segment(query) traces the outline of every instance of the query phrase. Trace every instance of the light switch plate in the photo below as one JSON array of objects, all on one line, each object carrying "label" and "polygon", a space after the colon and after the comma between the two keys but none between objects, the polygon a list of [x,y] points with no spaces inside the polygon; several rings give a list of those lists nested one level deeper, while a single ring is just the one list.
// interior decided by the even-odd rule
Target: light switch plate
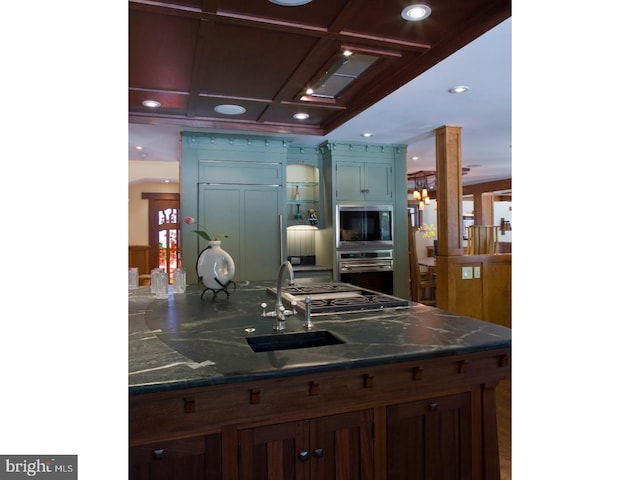
[{"label": "light switch plate", "polygon": [[474,266],[473,269],[473,277],[476,278],[480,278],[481,276],[481,266]]},{"label": "light switch plate", "polygon": [[472,279],[473,277],[473,267],[462,267],[462,279]]}]

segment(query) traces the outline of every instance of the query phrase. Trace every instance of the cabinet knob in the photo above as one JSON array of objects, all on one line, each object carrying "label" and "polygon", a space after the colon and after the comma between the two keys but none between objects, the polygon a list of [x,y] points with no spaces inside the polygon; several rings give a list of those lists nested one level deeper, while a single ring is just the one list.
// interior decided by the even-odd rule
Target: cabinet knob
[{"label": "cabinet knob", "polygon": [[160,449],[155,449],[152,451],[152,455],[154,459],[160,460],[160,459],[164,458],[165,450],[162,448],[158,448]]},{"label": "cabinet knob", "polygon": [[434,411],[438,410],[438,403],[433,402],[435,403],[430,403],[428,406],[428,410],[430,411]]},{"label": "cabinet knob", "polygon": [[323,449],[321,448],[316,448],[318,449],[314,449],[314,455],[316,458],[320,458],[323,457],[324,453]]},{"label": "cabinet knob", "polygon": [[309,453],[309,451],[305,451],[300,451],[298,454],[298,458],[302,461],[308,460],[310,458]]}]

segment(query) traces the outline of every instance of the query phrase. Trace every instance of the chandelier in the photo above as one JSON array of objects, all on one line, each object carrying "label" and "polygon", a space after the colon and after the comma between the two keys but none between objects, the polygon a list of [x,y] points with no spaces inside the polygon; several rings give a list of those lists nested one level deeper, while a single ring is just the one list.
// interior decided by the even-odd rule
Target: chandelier
[{"label": "chandelier", "polygon": [[425,205],[430,205],[430,199],[429,192],[435,191],[437,186],[436,171],[426,171],[422,170],[417,172],[407,174],[407,178],[408,182],[413,184],[413,199],[420,202],[419,205],[419,210],[423,210]]}]

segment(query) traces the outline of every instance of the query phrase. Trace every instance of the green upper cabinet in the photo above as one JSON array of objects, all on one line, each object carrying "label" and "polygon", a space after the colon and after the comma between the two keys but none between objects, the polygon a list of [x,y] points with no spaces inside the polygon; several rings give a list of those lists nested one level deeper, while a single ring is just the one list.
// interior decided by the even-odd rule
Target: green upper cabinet
[{"label": "green upper cabinet", "polygon": [[[355,143],[331,143],[325,142],[319,147],[323,157],[323,168],[325,172],[326,184],[332,187],[332,202],[336,204],[352,202],[377,203],[393,204],[396,194],[397,178],[404,180],[406,169],[404,162],[406,147],[402,145],[365,144]],[[399,192],[399,198],[404,198],[406,186]]]},{"label": "green upper cabinet", "polygon": [[391,161],[382,162],[370,162],[366,160],[358,161],[337,161],[335,166],[336,170],[336,201],[340,202],[351,201],[391,201],[393,197],[393,167]]}]

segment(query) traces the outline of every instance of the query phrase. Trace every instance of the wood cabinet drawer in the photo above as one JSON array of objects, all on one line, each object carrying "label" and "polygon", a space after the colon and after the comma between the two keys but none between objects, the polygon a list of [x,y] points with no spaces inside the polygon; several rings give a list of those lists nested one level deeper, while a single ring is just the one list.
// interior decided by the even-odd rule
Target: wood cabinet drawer
[{"label": "wood cabinet drawer", "polygon": [[135,445],[165,438],[176,438],[217,433],[226,425],[256,425],[272,423],[275,417],[283,422],[401,402],[459,391],[467,391],[471,386],[486,383],[497,383],[508,374],[508,355],[506,350],[488,354],[484,353],[422,360],[360,368],[238,383],[130,397],[130,410],[131,442]]},{"label": "wood cabinet drawer", "polygon": [[156,442],[130,448],[130,464],[139,464],[160,461],[174,461],[186,457],[191,457],[205,454],[205,439],[204,435],[185,439]]}]

